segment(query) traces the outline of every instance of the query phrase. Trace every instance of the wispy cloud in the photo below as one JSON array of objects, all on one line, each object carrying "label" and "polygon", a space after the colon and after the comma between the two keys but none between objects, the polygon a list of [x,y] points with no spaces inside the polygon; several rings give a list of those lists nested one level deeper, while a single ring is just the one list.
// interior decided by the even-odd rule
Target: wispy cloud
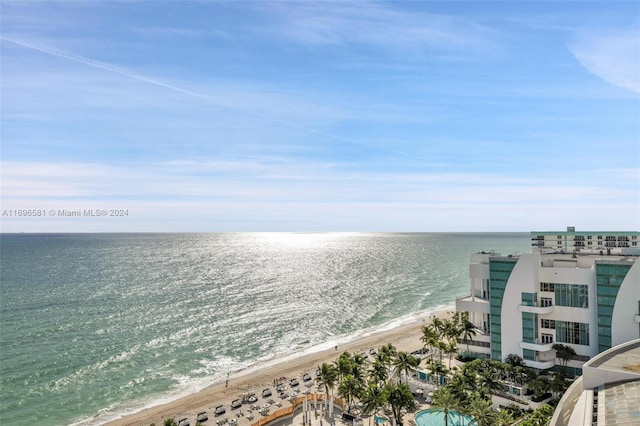
[{"label": "wispy cloud", "polygon": [[[231,162],[193,162],[177,161],[160,164],[141,164],[136,167],[118,167],[95,164],[63,163],[2,163],[3,209],[68,209],[125,208],[131,210],[129,219],[116,221],[109,218],[82,221],[48,217],[45,221],[11,219],[3,221],[3,231],[55,231],[57,226],[78,231],[134,231],[159,230],[158,224],[172,221],[171,231],[280,230],[493,230],[515,230],[532,229],[546,219],[540,216],[552,215],[555,228],[578,220],[581,227],[595,226],[601,214],[615,214],[620,227],[637,229],[637,187],[615,184],[616,171],[600,171],[600,184],[591,180],[560,183],[554,178],[528,178],[516,175],[464,173],[406,173],[354,172],[335,164],[316,162],[297,163],[284,159],[273,158],[269,160],[241,159]],[[594,206],[593,199],[607,201]]]},{"label": "wispy cloud", "polygon": [[616,86],[640,93],[640,26],[625,32],[592,32],[580,34],[575,42],[570,45],[570,49],[581,65],[591,73]]},{"label": "wispy cloud", "polygon": [[389,4],[367,1],[353,2],[300,2],[292,4],[274,3],[261,7],[276,13],[284,19],[283,24],[278,30],[299,43],[322,45],[358,44],[375,46],[402,52],[430,47],[447,49],[464,48],[494,47],[492,40],[492,29],[462,18],[433,13],[403,10],[400,4]]}]

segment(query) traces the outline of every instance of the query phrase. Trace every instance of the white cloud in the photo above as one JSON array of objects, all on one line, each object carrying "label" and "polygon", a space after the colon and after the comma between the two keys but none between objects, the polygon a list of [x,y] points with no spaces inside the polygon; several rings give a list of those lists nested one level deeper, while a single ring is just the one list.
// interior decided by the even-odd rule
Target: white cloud
[{"label": "white cloud", "polygon": [[579,36],[578,40],[571,45],[570,49],[580,64],[591,73],[616,86],[640,93],[640,26],[627,32],[611,33],[585,33]]},{"label": "white cloud", "polygon": [[273,11],[285,18],[285,25],[278,29],[295,41],[300,43],[320,45],[338,45],[350,43],[371,45],[401,51],[421,49],[428,46],[448,49],[455,48],[465,48],[494,47],[491,41],[491,30],[462,18],[413,10],[409,12],[401,8],[368,1],[360,1],[355,3],[343,2],[311,2],[279,4],[269,4],[265,9]]},{"label": "white cloud", "polygon": [[346,172],[340,165],[310,161],[301,163],[273,158],[210,162],[173,162],[125,167],[71,163],[2,163],[2,209],[72,209],[120,208],[130,210],[130,216],[125,220],[89,218],[84,219],[51,217],[45,219],[3,218],[3,232],[56,231],[156,231],[349,230],[357,231],[484,230],[526,230],[540,227],[541,220],[557,220],[559,228],[569,223],[597,223],[615,212],[618,228],[638,229],[640,213],[637,201],[637,186],[605,179],[606,171],[599,174],[600,184],[590,181],[559,182],[552,178],[538,179],[491,174],[467,173]]}]

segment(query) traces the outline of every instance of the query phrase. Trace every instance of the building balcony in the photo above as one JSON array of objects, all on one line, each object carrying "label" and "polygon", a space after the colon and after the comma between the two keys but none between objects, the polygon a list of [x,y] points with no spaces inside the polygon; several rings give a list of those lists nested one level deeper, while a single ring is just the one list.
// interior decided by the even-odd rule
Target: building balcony
[{"label": "building balcony", "polygon": [[539,341],[535,342],[537,343],[520,342],[520,345],[519,343],[521,349],[527,349],[536,351],[541,352],[547,352],[552,350],[553,348],[552,347],[554,343],[543,343]]},{"label": "building balcony", "polygon": [[456,298],[456,311],[463,311],[479,313],[490,314],[490,309],[489,300],[476,297],[472,296],[464,296],[466,297]]},{"label": "building balcony", "polygon": [[635,319],[634,317],[636,323],[640,323],[640,315],[635,315]]},{"label": "building balcony", "polygon": [[520,304],[518,307],[519,312],[523,312],[539,314],[549,314],[553,312],[554,311],[554,307],[553,305],[547,306],[541,306],[535,305],[533,306]]},{"label": "building balcony", "polygon": [[525,365],[532,368],[539,369],[548,369],[552,368],[555,364],[555,359],[550,360],[540,361],[523,360]]}]

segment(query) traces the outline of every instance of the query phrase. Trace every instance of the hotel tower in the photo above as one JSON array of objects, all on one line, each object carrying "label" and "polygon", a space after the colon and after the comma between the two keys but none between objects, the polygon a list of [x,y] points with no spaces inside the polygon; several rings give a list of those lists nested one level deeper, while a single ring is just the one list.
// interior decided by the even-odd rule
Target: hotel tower
[{"label": "hotel tower", "polygon": [[459,340],[461,350],[465,349],[469,343],[469,356],[503,360],[510,354],[520,355],[527,366],[538,369],[558,369],[565,362],[558,358],[552,346],[557,343],[572,347],[577,355],[565,364],[569,372],[577,375],[582,374],[582,365],[597,354],[617,345],[640,337],[640,232],[577,232],[572,226],[565,232],[531,232],[532,250],[527,254],[501,256],[494,253],[484,252],[471,255],[470,268],[470,295],[456,300],[456,312],[469,312],[469,319],[477,328],[477,335],[470,341]]}]

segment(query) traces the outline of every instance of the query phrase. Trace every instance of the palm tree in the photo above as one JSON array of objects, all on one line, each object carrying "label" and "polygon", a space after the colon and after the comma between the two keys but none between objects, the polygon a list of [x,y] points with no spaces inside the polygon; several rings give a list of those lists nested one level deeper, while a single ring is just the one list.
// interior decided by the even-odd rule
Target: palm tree
[{"label": "palm tree", "polygon": [[531,389],[534,393],[534,398],[539,398],[550,389],[550,381],[544,377],[539,377],[528,384],[529,389]]},{"label": "palm tree", "polygon": [[509,426],[513,424],[515,420],[509,411],[502,409],[501,410],[497,412],[494,418],[495,426]]},{"label": "palm tree", "polygon": [[435,317],[432,322],[433,327],[438,337],[438,339],[442,338],[444,336],[445,324],[443,320],[437,317]]},{"label": "palm tree", "polygon": [[446,353],[449,357],[449,362],[448,366],[450,370],[451,368],[451,364],[453,356],[453,355],[457,353],[457,346],[455,341],[449,341],[448,343],[444,342],[442,343],[446,343],[443,346],[444,353]]},{"label": "palm tree", "polygon": [[508,355],[507,356],[504,361],[505,363],[510,365],[513,367],[522,367],[524,366],[524,362],[522,358],[518,355],[513,353]]},{"label": "palm tree", "polygon": [[348,374],[352,373],[353,366],[354,362],[351,353],[345,351],[339,356],[338,360],[334,362],[337,369],[338,375],[338,381],[344,377]]},{"label": "palm tree", "polygon": [[469,388],[466,381],[467,380],[462,372],[454,375],[453,377],[446,386],[450,393],[452,393],[461,405],[465,405],[469,397],[467,392]]},{"label": "palm tree", "polygon": [[547,404],[544,404],[541,406],[528,416],[525,419],[520,425],[525,426],[545,426],[549,425],[551,418],[553,414],[553,408]]},{"label": "palm tree", "polygon": [[421,337],[424,347],[428,348],[431,358],[433,358],[433,351],[437,344],[440,338],[440,336],[433,324],[428,324],[422,328],[423,335]]},{"label": "palm tree", "polygon": [[397,353],[395,357],[393,362],[394,366],[394,374],[399,376],[404,373],[408,381],[409,374],[419,366],[420,360],[406,352],[402,351]]},{"label": "palm tree", "polygon": [[464,319],[459,329],[460,332],[466,344],[467,356],[469,356],[469,341],[473,341],[473,337],[475,337],[477,333],[475,325],[467,319]]},{"label": "palm tree", "polygon": [[338,372],[335,366],[328,363],[324,363],[318,367],[320,374],[319,380],[321,380],[325,389],[325,393],[328,401],[330,395],[330,390],[332,391],[335,386]]},{"label": "palm tree", "polygon": [[427,368],[430,370],[431,374],[437,377],[437,386],[439,386],[442,381],[442,379],[447,372],[446,366],[440,361],[433,359],[428,359],[427,362]]},{"label": "palm tree", "polygon": [[347,405],[347,412],[350,412],[352,408],[352,404],[355,399],[359,398],[362,392],[362,388],[359,382],[355,380],[351,374],[347,374],[340,382],[338,386],[338,395],[346,401]]},{"label": "palm tree", "polygon": [[560,394],[566,390],[568,384],[565,378],[562,374],[556,374],[550,384],[550,389],[553,393],[555,398],[556,397]]},{"label": "palm tree", "polygon": [[380,347],[377,354],[378,360],[382,361],[387,367],[389,376],[391,376],[391,367],[392,361],[396,354],[398,350],[390,343]]},{"label": "palm tree", "polygon": [[490,400],[486,400],[479,398],[474,398],[469,406],[469,413],[476,422],[478,426],[488,426],[493,424],[494,416],[492,409],[492,404]]},{"label": "palm tree", "polygon": [[552,345],[552,347],[556,352],[556,357],[561,359],[564,370],[566,370],[567,365],[568,361],[572,359],[576,356],[576,352],[572,347],[558,343]]},{"label": "palm tree", "polygon": [[385,364],[381,360],[377,359],[374,363],[369,373],[372,380],[376,383],[382,386],[386,383],[389,377],[387,368]]},{"label": "palm tree", "polygon": [[479,372],[479,384],[481,393],[487,393],[489,396],[501,388],[501,385],[497,373],[492,369],[486,369]]},{"label": "palm tree", "polygon": [[459,404],[459,402],[451,392],[445,387],[442,387],[433,392],[431,399],[431,405],[433,410],[439,412],[443,413],[445,422],[445,426],[448,426],[449,420],[449,413],[457,408]]},{"label": "palm tree", "polygon": [[361,402],[363,407],[363,415],[369,415],[373,414],[375,418],[376,417],[380,408],[384,405],[384,396],[382,388],[375,384],[370,384],[364,391],[361,398]]},{"label": "palm tree", "polygon": [[443,337],[450,341],[455,341],[460,333],[460,327],[454,318],[447,320],[443,323]]},{"label": "palm tree", "polygon": [[384,387],[384,398],[386,402],[390,407],[397,425],[402,426],[402,417],[405,412],[413,412],[417,407],[417,405],[413,395],[409,387],[406,383],[401,383],[397,384],[389,383]]}]

